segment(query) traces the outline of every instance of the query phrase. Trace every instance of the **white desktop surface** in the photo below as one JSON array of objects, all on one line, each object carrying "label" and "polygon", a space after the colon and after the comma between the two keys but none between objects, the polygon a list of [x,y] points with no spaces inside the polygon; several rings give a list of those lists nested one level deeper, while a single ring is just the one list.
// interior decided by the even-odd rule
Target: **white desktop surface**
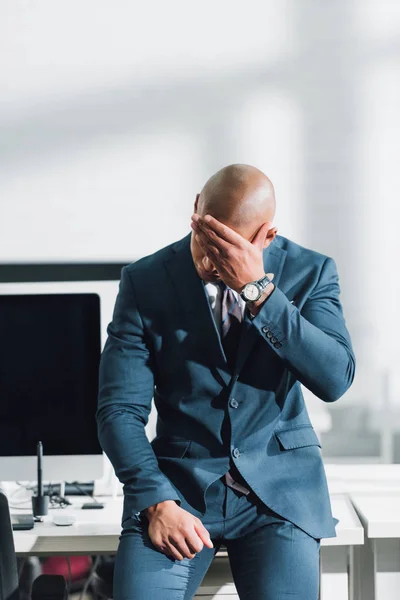
[{"label": "white desktop surface", "polygon": [[336,527],[337,538],[325,538],[321,539],[321,546],[332,546],[359,545],[364,543],[364,530],[350,499],[346,494],[331,494],[330,496],[333,516],[340,520]]},{"label": "white desktop surface", "polygon": [[354,492],[350,494],[350,498],[362,521],[365,527],[366,536],[370,538],[400,538],[400,491],[388,490],[384,492],[375,490],[375,491]]},{"label": "white desktop surface", "polygon": [[330,493],[350,493],[379,491],[383,493],[387,491],[396,490],[400,491],[400,464],[373,464],[375,463],[357,464],[325,463],[324,466]]},{"label": "white desktop surface", "polygon": [[[97,497],[98,500],[105,503],[105,508],[94,510],[81,510],[82,503],[89,501],[87,497],[72,497],[73,506],[69,506],[64,509],[49,509],[49,514],[44,519],[42,523],[36,523],[33,530],[21,531],[14,531],[14,539],[16,552],[20,555],[91,554],[111,554],[116,552],[120,535],[123,498]],[[349,498],[342,494],[333,494],[331,498],[333,515],[340,520],[336,528],[337,537],[322,539],[320,545],[335,546],[363,544],[363,529]],[[76,522],[69,526],[57,526],[52,523],[52,514],[61,510],[65,513],[73,513],[76,517]]]},{"label": "white desktop surface", "polygon": [[[42,555],[89,554],[111,554],[115,552],[118,544],[118,539],[121,529],[121,521],[123,498],[97,497],[97,501],[105,503],[104,509],[81,509],[82,504],[91,500],[87,496],[67,498],[74,504],[65,508],[49,508],[49,514],[43,517],[43,522],[35,523],[34,529],[25,531],[14,531],[14,540],[16,553],[23,555],[29,554],[38,556]],[[65,514],[72,514],[76,516],[76,522],[68,526],[57,526],[52,521],[52,516],[61,512]]]}]

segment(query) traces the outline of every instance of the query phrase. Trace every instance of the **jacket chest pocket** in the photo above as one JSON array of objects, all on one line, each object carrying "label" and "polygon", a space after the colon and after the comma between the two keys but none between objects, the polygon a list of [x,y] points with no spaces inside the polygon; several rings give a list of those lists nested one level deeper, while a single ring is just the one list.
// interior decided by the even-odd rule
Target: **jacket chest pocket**
[{"label": "jacket chest pocket", "polygon": [[319,439],[311,425],[305,425],[294,428],[282,430],[276,430],[274,434],[278,441],[281,449],[288,450],[310,446],[317,446],[321,449],[321,444]]}]

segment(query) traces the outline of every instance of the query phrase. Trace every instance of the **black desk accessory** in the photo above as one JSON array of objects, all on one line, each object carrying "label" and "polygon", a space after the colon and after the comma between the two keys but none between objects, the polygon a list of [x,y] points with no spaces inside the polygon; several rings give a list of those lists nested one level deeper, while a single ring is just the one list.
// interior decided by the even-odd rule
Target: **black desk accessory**
[{"label": "black desk accessory", "polygon": [[32,514],[17,514],[11,513],[11,521],[13,530],[29,530],[34,528],[34,519]]},{"label": "black desk accessory", "polygon": [[103,509],[104,507],[104,503],[96,502],[87,502],[89,503],[84,503],[81,508],[84,509]]},{"label": "black desk accessory", "polygon": [[49,495],[43,495],[42,465],[43,457],[43,446],[40,440],[37,445],[37,495],[32,496],[32,501],[33,517],[40,517],[48,514]]}]

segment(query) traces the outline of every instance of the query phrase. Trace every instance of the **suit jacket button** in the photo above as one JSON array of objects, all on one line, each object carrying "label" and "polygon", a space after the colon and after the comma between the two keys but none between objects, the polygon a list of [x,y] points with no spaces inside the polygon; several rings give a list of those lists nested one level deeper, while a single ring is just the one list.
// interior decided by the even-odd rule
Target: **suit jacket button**
[{"label": "suit jacket button", "polygon": [[279,342],[278,342],[274,344],[274,347],[278,349],[282,347],[282,344]]},{"label": "suit jacket button", "polygon": [[237,408],[239,405],[238,401],[234,398],[231,398],[230,402],[230,406],[234,408]]},{"label": "suit jacket button", "polygon": [[272,332],[270,331],[267,332],[267,337],[270,338],[274,337],[273,336]]},{"label": "suit jacket button", "polygon": [[235,458],[238,458],[240,456],[240,452],[238,448],[234,448],[232,453]]},{"label": "suit jacket button", "polygon": [[266,333],[269,331],[269,327],[265,326],[263,328],[262,326],[262,330],[265,334]]},{"label": "suit jacket button", "polygon": [[274,337],[271,338],[271,343],[274,344],[277,342],[277,339]]}]

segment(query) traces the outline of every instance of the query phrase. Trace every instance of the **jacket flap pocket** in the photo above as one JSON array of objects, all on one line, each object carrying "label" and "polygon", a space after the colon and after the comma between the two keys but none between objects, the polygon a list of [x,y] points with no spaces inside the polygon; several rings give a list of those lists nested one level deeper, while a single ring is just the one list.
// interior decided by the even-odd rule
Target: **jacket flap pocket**
[{"label": "jacket flap pocket", "polygon": [[282,447],[286,450],[316,445],[321,448],[321,444],[312,426],[307,424],[306,426],[293,428],[284,430],[278,430],[274,432]]},{"label": "jacket flap pocket", "polygon": [[155,453],[157,457],[181,458],[185,455],[187,450],[191,444],[191,440],[180,440],[162,437],[159,437],[152,440],[151,444]]}]

